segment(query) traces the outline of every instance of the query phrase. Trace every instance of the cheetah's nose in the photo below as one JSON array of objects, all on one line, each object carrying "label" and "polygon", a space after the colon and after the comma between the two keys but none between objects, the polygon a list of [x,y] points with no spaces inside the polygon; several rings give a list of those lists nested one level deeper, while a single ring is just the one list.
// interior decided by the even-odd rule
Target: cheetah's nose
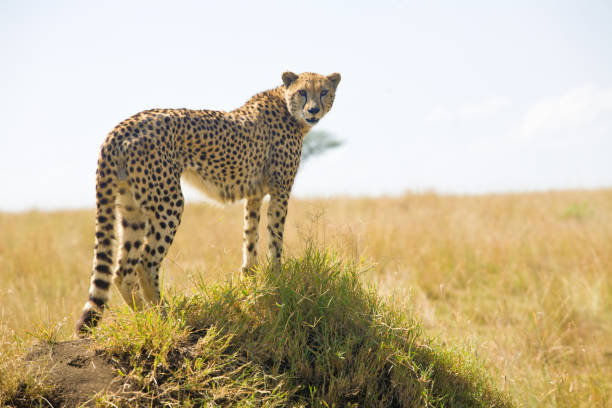
[{"label": "cheetah's nose", "polygon": [[319,112],[320,111],[319,107],[316,107],[315,105],[315,107],[308,109],[308,112],[312,114],[315,114]]}]

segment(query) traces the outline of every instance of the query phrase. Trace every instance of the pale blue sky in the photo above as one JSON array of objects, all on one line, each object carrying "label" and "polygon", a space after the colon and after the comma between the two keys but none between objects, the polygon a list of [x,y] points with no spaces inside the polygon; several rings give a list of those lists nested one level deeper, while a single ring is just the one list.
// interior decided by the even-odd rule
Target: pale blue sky
[{"label": "pale blue sky", "polygon": [[472,193],[602,187],[612,187],[612,1],[414,2],[390,1],[171,1],[4,1],[0,5],[0,210],[93,207],[96,158],[100,143],[116,123],[141,110],[156,107],[180,107],[231,110],[257,92],[280,85],[283,70],[343,74],[334,108],[316,129],[329,131],[345,142],[344,146],[305,164],[293,188],[296,196],[400,194],[407,191],[432,190],[443,193]]}]

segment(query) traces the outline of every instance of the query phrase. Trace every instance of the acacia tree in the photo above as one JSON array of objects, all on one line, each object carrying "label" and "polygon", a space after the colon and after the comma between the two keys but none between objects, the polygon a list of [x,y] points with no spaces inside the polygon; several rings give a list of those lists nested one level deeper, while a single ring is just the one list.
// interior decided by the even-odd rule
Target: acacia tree
[{"label": "acacia tree", "polygon": [[310,131],[304,139],[302,147],[301,163],[303,164],[307,159],[321,154],[328,150],[339,147],[343,144],[343,141],[336,139],[331,133],[324,131]]}]

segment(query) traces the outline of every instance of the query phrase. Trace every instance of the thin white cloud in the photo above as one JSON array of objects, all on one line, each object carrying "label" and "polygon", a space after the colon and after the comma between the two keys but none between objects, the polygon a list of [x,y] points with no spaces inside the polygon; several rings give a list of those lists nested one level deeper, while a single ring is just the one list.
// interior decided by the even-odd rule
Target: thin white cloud
[{"label": "thin white cloud", "polygon": [[443,105],[438,105],[424,118],[429,122],[440,122],[460,120],[466,120],[481,119],[492,116],[510,105],[510,100],[507,98],[498,96],[487,99],[479,103],[464,104],[455,108],[449,108]]},{"label": "thin white cloud", "polygon": [[588,84],[571,90],[556,98],[545,99],[535,104],[528,110],[523,119],[518,134],[519,138],[525,141],[532,141],[544,138],[548,139],[581,134],[580,130],[585,128],[612,113],[612,89],[600,89]]}]

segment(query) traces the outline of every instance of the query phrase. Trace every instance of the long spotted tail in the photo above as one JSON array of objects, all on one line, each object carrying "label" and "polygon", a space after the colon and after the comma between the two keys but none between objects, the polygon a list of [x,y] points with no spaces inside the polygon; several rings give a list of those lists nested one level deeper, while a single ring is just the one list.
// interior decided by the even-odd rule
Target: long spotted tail
[{"label": "long spotted tail", "polygon": [[83,311],[75,327],[77,334],[82,335],[87,334],[90,328],[95,327],[100,319],[110,295],[110,287],[113,277],[113,267],[115,256],[115,232],[116,214],[115,209],[117,193],[117,184],[113,179],[116,172],[112,160],[105,160],[104,154],[101,154],[98,165],[96,192],[97,193],[96,212],[95,240],[93,266],[88,299],[84,306]]}]

